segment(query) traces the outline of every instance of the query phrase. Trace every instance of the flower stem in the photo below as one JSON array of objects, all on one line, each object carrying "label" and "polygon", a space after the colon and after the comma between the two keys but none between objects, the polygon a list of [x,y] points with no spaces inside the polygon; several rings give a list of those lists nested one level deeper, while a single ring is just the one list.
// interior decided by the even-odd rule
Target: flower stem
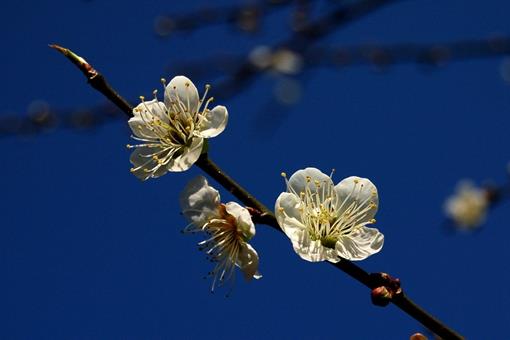
[{"label": "flower stem", "polygon": [[76,66],[85,76],[92,87],[101,93],[129,117],[131,117],[133,108],[127,101],[114,90],[106,80],[104,76],[95,69],[83,58],[68,49],[55,44],[48,45],[62,54]]},{"label": "flower stem", "polygon": [[[272,227],[278,231],[283,232],[279,226],[275,216],[270,210],[229,176],[211,160],[208,158],[207,154],[203,154],[195,164],[235,196],[243,203],[249,207],[256,209],[258,213],[255,217],[255,222],[261,224],[265,224]],[[131,118],[133,106],[117,93],[109,84],[104,77],[82,58],[71,51],[58,45],[50,45],[50,47],[55,49],[65,56],[82,71],[91,86],[101,93],[120,109]],[[403,293],[401,293],[392,298],[391,302],[437,335],[445,339],[463,339],[463,337],[443,324],[425,311],[411,300]],[[375,288],[370,274],[350,261],[343,259],[337,263],[329,263],[331,264],[359,282],[371,289]]]},{"label": "flower stem", "polygon": [[276,219],[271,210],[270,210],[240,185],[229,176],[211,160],[209,159],[207,154],[202,154],[201,156],[195,164],[210,176],[247,206],[255,209],[259,212],[253,216],[254,223],[265,224],[272,227],[277,230],[282,232]]}]

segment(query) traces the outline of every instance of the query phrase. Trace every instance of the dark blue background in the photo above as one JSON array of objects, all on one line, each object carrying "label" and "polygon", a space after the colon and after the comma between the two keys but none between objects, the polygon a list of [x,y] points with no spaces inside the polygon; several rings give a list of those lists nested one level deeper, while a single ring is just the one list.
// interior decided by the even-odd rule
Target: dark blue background
[{"label": "dark blue background", "polygon": [[[179,234],[186,223],[178,211],[177,197],[187,180],[201,173],[196,169],[141,183],[130,172],[127,123],[118,122],[90,131],[61,130],[38,136],[2,138],[0,232],[0,339],[110,338],[139,339],[166,338],[405,339],[423,327],[392,305],[384,309],[371,306],[368,289],[328,265],[304,262],[293,252],[289,241],[270,228],[259,226],[253,244],[260,254],[262,280],[246,283],[239,276],[233,297],[209,293],[210,282],[200,279],[211,267],[194,245],[201,238]],[[501,58],[453,63],[430,73],[415,65],[392,66],[386,73],[375,73],[371,67],[330,68],[309,72],[302,97],[273,135],[253,128],[271,95],[274,77],[266,74],[247,91],[226,102],[231,116],[227,130],[211,142],[211,157],[269,207],[285,187],[279,173],[314,165],[326,172],[336,167],[336,180],[352,175],[368,177],[378,186],[381,202],[377,220],[386,241],[382,252],[359,264],[368,271],[385,271],[401,278],[406,292],[426,309],[469,338],[502,338],[508,333],[510,293],[508,203],[491,212],[484,230],[474,234],[445,234],[441,206],[459,178],[504,180],[510,140],[510,88],[500,75]],[[6,1],[1,6],[2,76],[0,112],[23,114],[33,99],[42,99],[59,108],[94,107],[105,100],[85,83],[83,76],[46,44],[55,42],[74,50],[103,72],[118,91],[128,98],[151,94],[162,76],[169,79],[176,74],[164,74],[165,66],[186,59],[198,60],[220,52],[244,53],[262,42],[275,42],[288,35],[288,12],[281,11],[265,19],[261,34],[251,37],[221,25],[162,40],[154,37],[153,20],[158,14],[186,12],[204,5],[208,1]],[[470,38],[486,38],[495,33],[510,33],[508,1],[403,1],[369,15],[324,40],[336,46],[358,43],[431,42]]]}]

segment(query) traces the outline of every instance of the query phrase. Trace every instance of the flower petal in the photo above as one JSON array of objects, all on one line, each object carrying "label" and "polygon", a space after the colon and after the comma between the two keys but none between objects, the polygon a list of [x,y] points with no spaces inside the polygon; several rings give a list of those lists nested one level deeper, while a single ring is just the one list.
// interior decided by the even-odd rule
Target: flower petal
[{"label": "flower petal", "polygon": [[254,248],[248,243],[243,243],[240,248],[236,264],[243,272],[244,276],[246,280],[251,280],[252,278],[259,279],[263,276],[258,272],[259,259],[258,255]]},{"label": "flower petal", "polygon": [[225,206],[227,213],[234,217],[236,220],[236,226],[243,236],[244,240],[247,241],[252,238],[255,234],[255,226],[251,218],[249,211],[235,202],[228,202]]},{"label": "flower petal", "polygon": [[187,109],[189,113],[196,113],[198,109],[199,97],[197,89],[193,83],[190,79],[184,76],[175,76],[166,87],[164,97],[164,102],[167,108],[172,109],[173,106],[179,106],[179,103],[183,104]]},{"label": "flower petal", "polygon": [[299,239],[301,233],[306,227],[302,224],[301,219],[301,215],[299,211],[299,207],[301,203],[300,199],[295,195],[291,193],[284,192],[279,195],[276,201],[275,206],[275,214],[278,222],[280,226],[286,235],[293,241]]},{"label": "flower petal", "polygon": [[182,147],[182,154],[171,160],[167,165],[168,171],[179,172],[187,170],[197,161],[201,154],[203,146],[203,138],[195,137],[192,141],[191,145],[188,147]]},{"label": "flower petal", "polygon": [[219,191],[208,185],[207,179],[202,176],[198,176],[189,182],[181,193],[179,199],[180,206],[183,213],[191,222],[200,227],[207,223],[209,219],[219,214],[218,210],[220,203],[220,196]]},{"label": "flower petal", "polygon": [[150,127],[148,123],[159,119],[168,124],[168,119],[166,115],[166,110],[164,104],[155,99],[150,101],[146,101],[139,104],[133,109],[133,117],[129,119],[128,123],[131,129],[136,136],[142,138],[158,138],[158,134],[154,131],[154,126]]},{"label": "flower petal", "polygon": [[137,147],[132,153],[130,157],[130,161],[133,165],[131,172],[138,178],[143,181],[147,180],[149,178],[156,178],[161,176],[165,174],[167,170],[165,166],[158,166],[158,162],[152,158],[153,155],[161,150],[161,148],[155,147]]},{"label": "flower petal", "polygon": [[331,262],[337,262],[340,260],[334,249],[324,247],[319,241],[312,241],[309,236],[306,226],[302,224],[299,208],[302,202],[295,194],[284,192],[277,199],[275,206],[275,214],[278,222],[283,231],[290,239],[292,243],[294,251],[303,259],[311,262],[315,262],[327,260]]},{"label": "flower petal", "polygon": [[215,106],[212,110],[208,110],[202,114],[202,119],[199,128],[199,130],[195,133],[199,136],[205,138],[210,138],[215,137],[225,130],[228,120],[228,112],[225,106]]},{"label": "flower petal", "polygon": [[298,170],[292,175],[288,181],[288,191],[293,193],[299,196],[300,193],[307,191],[304,189],[309,188],[312,193],[317,192],[317,188],[314,182],[318,181],[321,186],[329,185],[333,185],[332,181],[330,177],[324,174],[319,170],[313,167],[309,167],[302,170]]},{"label": "flower petal", "polygon": [[336,250],[339,256],[348,260],[362,260],[373,254],[377,253],[382,249],[384,242],[384,235],[375,228],[361,227],[348,236],[342,237],[336,244]]},{"label": "flower petal", "polygon": [[367,222],[373,219],[378,209],[379,201],[377,189],[373,183],[368,179],[355,176],[351,176],[342,180],[334,188],[338,197],[337,209],[342,212],[354,203],[358,205],[363,204],[369,205],[372,201],[374,204],[372,209],[368,210],[363,218],[358,221],[361,222]]}]

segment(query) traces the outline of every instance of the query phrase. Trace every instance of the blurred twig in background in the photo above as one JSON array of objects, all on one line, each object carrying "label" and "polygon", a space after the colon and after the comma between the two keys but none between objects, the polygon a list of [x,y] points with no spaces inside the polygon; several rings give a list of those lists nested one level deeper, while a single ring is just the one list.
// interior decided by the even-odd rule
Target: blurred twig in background
[{"label": "blurred twig in background", "polygon": [[[263,0],[249,4],[220,7],[210,7],[204,8],[185,14],[175,14],[158,16],[155,20],[154,29],[156,34],[161,37],[165,38],[177,32],[187,32],[208,27],[212,25],[226,24],[234,26],[242,32],[253,33],[257,31],[260,27],[262,18],[274,11],[294,4],[300,9],[306,6],[311,0]],[[296,9],[296,12],[303,12]]]},{"label": "blurred twig in background", "polygon": [[[331,0],[322,2],[317,0],[263,0],[247,4],[225,7],[212,7],[181,15],[157,17],[155,25],[156,33],[163,37],[178,31],[190,31],[217,24],[236,25],[244,31],[250,31],[250,27],[258,27],[263,17],[279,9],[290,8],[292,16],[290,36],[271,46],[259,42],[250,50],[242,54],[225,54],[211,56],[201,60],[174,62],[163,74],[185,74],[196,80],[214,79],[213,86],[215,97],[224,101],[246,89],[262,74],[278,75],[265,103],[260,107],[262,112],[270,104],[277,117],[271,120],[272,124],[266,131],[268,135],[280,125],[287,114],[286,110],[298,102],[301,91],[301,75],[306,72],[310,74],[319,67],[336,69],[367,65],[378,71],[383,71],[396,64],[411,63],[432,68],[446,65],[450,62],[471,59],[497,57],[510,54],[510,36],[492,37],[484,39],[425,44],[405,43],[387,45],[369,44],[350,46],[335,46],[318,45],[320,39],[345,25],[397,1],[393,0]],[[41,101],[34,101],[23,115],[8,113],[0,114],[0,137],[34,134],[61,129],[71,129],[90,130],[123,117],[108,104],[84,109],[61,110]],[[329,10],[321,17],[313,19],[311,13],[315,5],[326,2]],[[510,62],[503,62],[501,72],[504,79],[510,81]],[[249,24],[253,20],[257,25]]]},{"label": "blurred twig in background", "polygon": [[[224,74],[232,75],[244,65],[249,64],[253,70],[252,77],[268,72],[292,77],[306,70],[312,70],[317,67],[342,68],[357,66],[371,66],[378,70],[386,70],[393,65],[408,63],[433,67],[442,67],[452,62],[471,59],[499,57],[510,54],[510,37],[493,37],[485,39],[443,43],[419,44],[407,43],[384,45],[370,44],[346,47],[334,47],[318,46],[309,49],[302,55],[287,49],[276,49],[265,46],[257,46],[246,55],[231,55],[227,54],[214,56],[205,60],[199,60],[175,64],[165,73],[184,73],[195,79],[217,78]],[[42,101],[35,101],[29,105],[26,115],[5,114],[0,117],[0,137],[35,134],[56,129],[92,129],[124,117],[119,113],[109,104],[83,109],[62,110],[52,108],[49,104]],[[501,72],[503,77],[510,72],[510,63],[503,61]],[[215,92],[225,100],[233,96],[237,91],[230,91],[229,95],[225,95],[215,88]],[[287,79],[287,85],[276,84],[280,89],[283,85],[289,92],[296,83]],[[231,80],[225,84],[234,89],[241,90],[235,85],[234,76],[226,76]],[[275,87],[276,95],[280,94]]]}]

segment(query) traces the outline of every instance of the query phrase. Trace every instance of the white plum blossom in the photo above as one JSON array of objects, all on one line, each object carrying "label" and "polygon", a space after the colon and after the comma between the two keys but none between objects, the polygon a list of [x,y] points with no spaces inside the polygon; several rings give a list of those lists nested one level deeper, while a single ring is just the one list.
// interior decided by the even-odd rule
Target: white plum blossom
[{"label": "white plum blossom", "polygon": [[281,173],[286,179],[287,191],[280,194],[275,205],[275,212],[279,224],[292,243],[294,249],[301,258],[313,262],[324,261],[337,262],[342,259],[353,260],[362,260],[382,249],[385,237],[377,229],[366,226],[375,223],[374,217],[378,208],[378,194],[375,185],[368,179],[353,176],[346,178],[335,186],[331,178],[315,168],[307,168],[296,172],[287,180],[285,173]]},{"label": "white plum blossom", "polygon": [[471,181],[463,180],[457,185],[456,192],[445,201],[444,208],[445,214],[454,222],[456,226],[465,229],[475,229],[485,222],[488,207],[489,203],[486,190],[476,187]]},{"label": "white plum blossom", "polygon": [[180,195],[180,203],[183,213],[191,222],[184,230],[184,232],[203,232],[209,235],[207,239],[199,243],[200,249],[204,251],[212,262],[216,263],[215,267],[209,274],[213,279],[211,291],[229,281],[232,282],[235,278],[235,267],[240,268],[246,280],[262,278],[258,270],[259,259],[257,252],[248,242],[255,234],[255,227],[248,210],[234,202],[221,204],[219,192],[208,184],[207,180],[200,175],[189,183]]},{"label": "white plum blossom", "polygon": [[146,101],[141,97],[142,102],[133,109],[133,117],[129,119],[129,125],[133,133],[132,137],[142,143],[137,145],[128,145],[128,148],[135,148],[129,160],[133,165],[131,172],[141,180],[160,177],[169,171],[173,172],[184,171],[190,168],[200,157],[204,144],[204,139],[217,136],[224,130],[228,120],[228,112],[224,106],[217,106],[212,109],[207,108],[213,98],[205,99],[210,86],[206,86],[205,94],[200,99],[197,89],[190,79],[184,76],[176,76],[168,84],[163,80],[165,86],[164,102],[158,101],[156,96],[158,91],[154,91],[154,100]]}]

